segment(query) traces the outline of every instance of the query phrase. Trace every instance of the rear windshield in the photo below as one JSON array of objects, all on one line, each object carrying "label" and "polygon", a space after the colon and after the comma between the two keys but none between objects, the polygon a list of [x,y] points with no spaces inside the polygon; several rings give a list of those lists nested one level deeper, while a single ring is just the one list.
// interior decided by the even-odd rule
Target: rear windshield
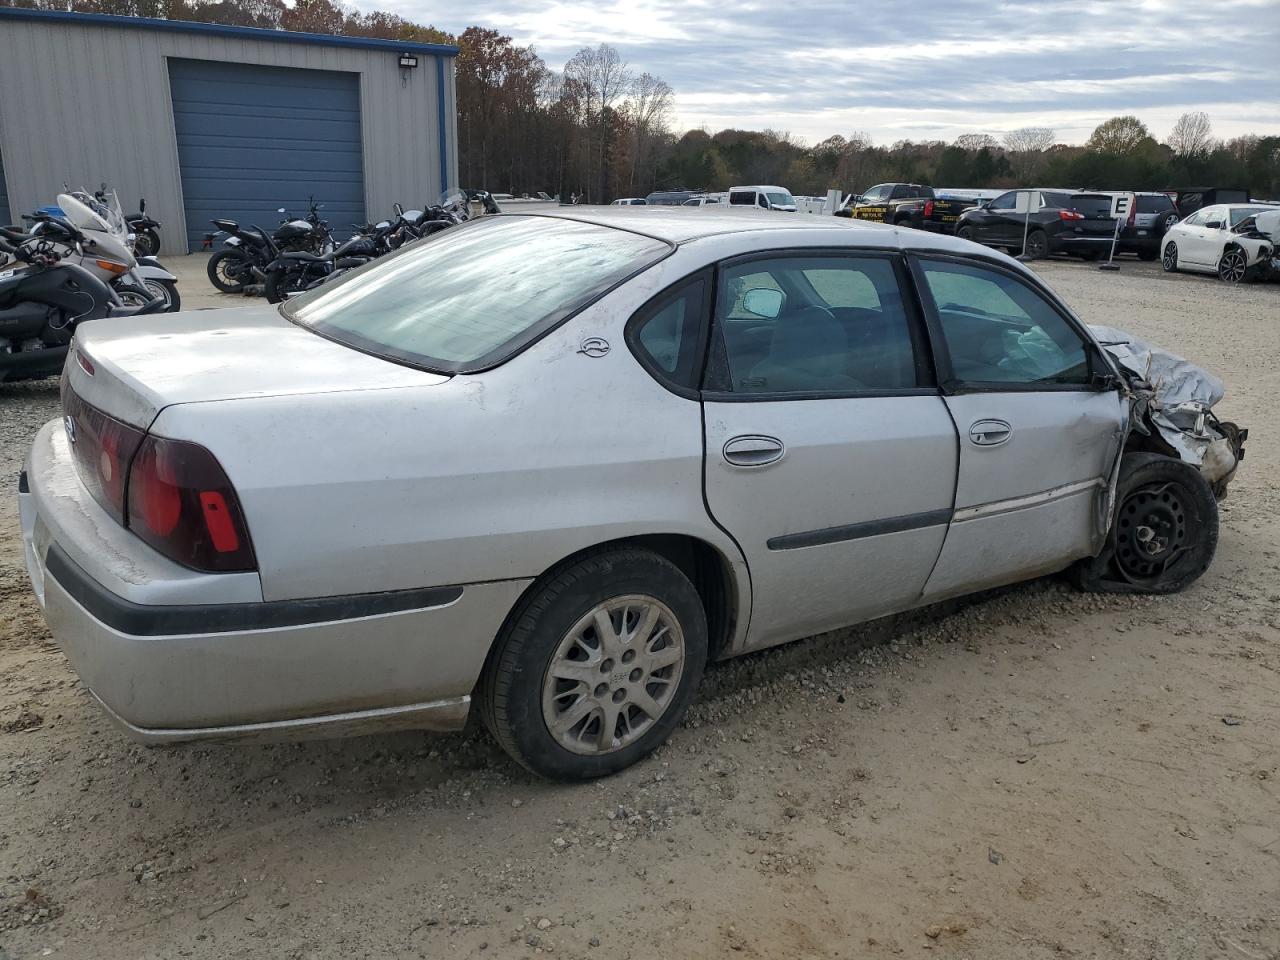
[{"label": "rear windshield", "polygon": [[1136,213],[1156,213],[1174,210],[1173,201],[1167,196],[1138,196],[1136,200]]},{"label": "rear windshield", "polygon": [[445,230],[282,305],[286,317],[327,337],[369,353],[431,370],[457,372],[478,369],[501,361],[626,278],[658,260],[671,249],[667,243],[629,231],[552,217],[500,216]]},{"label": "rear windshield", "polygon": [[1089,218],[1110,218],[1111,212],[1111,197],[1106,195],[1075,194],[1069,198],[1069,208],[1084,215]]}]

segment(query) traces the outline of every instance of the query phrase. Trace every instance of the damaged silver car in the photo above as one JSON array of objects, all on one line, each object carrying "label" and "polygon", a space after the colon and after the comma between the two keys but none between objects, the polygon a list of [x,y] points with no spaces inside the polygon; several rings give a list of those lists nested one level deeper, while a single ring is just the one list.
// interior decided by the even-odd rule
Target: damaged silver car
[{"label": "damaged silver car", "polygon": [[1119,332],[1089,329],[1023,264],[964,240],[854,220],[651,207],[488,217],[422,241],[283,305],[87,323],[79,329],[63,376],[63,416],[39,431],[19,484],[27,568],[53,634],[95,698],[131,737],[153,743],[211,738],[339,735],[397,728],[460,729],[473,707],[513,758],[542,775],[576,780],[621,770],[664,742],[682,718],[708,661],[1069,568],[1087,588],[1164,593],[1185,588],[1209,567],[1218,539],[1217,505],[1242,458],[1245,432],[1214,417],[1222,385],[1189,363]]}]

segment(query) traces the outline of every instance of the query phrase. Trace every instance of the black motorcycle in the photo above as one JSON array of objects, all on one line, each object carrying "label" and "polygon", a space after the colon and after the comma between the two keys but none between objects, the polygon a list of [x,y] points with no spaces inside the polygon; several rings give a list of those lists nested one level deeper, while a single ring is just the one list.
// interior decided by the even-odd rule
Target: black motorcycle
[{"label": "black motorcycle", "polygon": [[158,229],[162,224],[146,215],[146,199],[140,199],[138,212],[127,214],[125,218],[130,231],[135,236],[134,245],[135,254],[140,260],[144,257],[154,257],[159,254],[161,243]]},{"label": "black motorcycle", "polygon": [[294,295],[314,288],[392,251],[391,239],[400,226],[399,221],[384,220],[376,224],[352,224],[356,232],[350,239],[329,252],[318,255],[303,251],[283,252],[269,265],[264,286],[264,294],[269,302],[278,303]]},{"label": "black motorcycle", "polygon": [[228,234],[223,241],[224,248],[211,256],[207,265],[207,273],[214,287],[223,293],[253,293],[255,287],[265,283],[268,266],[283,252],[304,252],[320,255],[333,250],[333,238],[327,222],[319,217],[320,206],[312,198],[307,218],[285,219],[270,236],[258,225],[242,229],[237,222],[225,218],[211,221],[223,233]]},{"label": "black motorcycle", "polygon": [[111,288],[82,266],[59,260],[57,246],[70,247],[81,253],[85,237],[67,221],[53,218],[41,236],[32,236],[19,230],[0,228],[0,251],[27,265],[0,274],[0,382],[39,379],[58,374],[63,365],[76,327],[83,322],[107,317],[162,313],[166,304],[159,298],[141,307],[125,307]]}]

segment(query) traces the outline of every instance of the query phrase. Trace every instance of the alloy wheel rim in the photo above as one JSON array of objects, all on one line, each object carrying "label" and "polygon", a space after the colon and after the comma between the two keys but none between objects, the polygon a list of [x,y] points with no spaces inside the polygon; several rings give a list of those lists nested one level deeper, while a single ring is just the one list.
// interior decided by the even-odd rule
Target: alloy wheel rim
[{"label": "alloy wheel rim", "polygon": [[163,284],[148,282],[145,285],[147,290],[154,296],[163,300],[167,309],[172,306],[172,297],[167,287]]},{"label": "alloy wheel rim", "polygon": [[1163,265],[1166,270],[1173,270],[1176,266],[1177,261],[1176,248],[1173,243],[1168,243],[1165,248],[1163,258]]},{"label": "alloy wheel rim", "polygon": [[216,270],[222,280],[228,285],[234,285],[242,283],[241,279],[238,275],[238,269],[233,270],[233,262],[238,258],[228,257],[224,257],[217,262]]},{"label": "alloy wheel rim", "polygon": [[679,622],[670,608],[655,598],[643,595],[630,595],[608,599],[592,608],[573,625],[559,644],[547,668],[543,682],[542,709],[545,726],[559,745],[577,755],[596,756],[612,753],[631,744],[648,732],[670,707],[682,676],[685,658],[685,641]]},{"label": "alloy wheel rim", "polygon": [[1245,271],[1245,264],[1243,255],[1238,251],[1231,251],[1224,255],[1219,267],[1219,275],[1222,280],[1233,283],[1238,282],[1243,278]]},{"label": "alloy wheel rim", "polygon": [[1039,258],[1043,256],[1045,251],[1045,243],[1042,237],[1038,234],[1032,234],[1027,243],[1028,255],[1034,258]]},{"label": "alloy wheel rim", "polygon": [[1116,526],[1116,561],[1123,575],[1134,584],[1149,584],[1158,581],[1166,572],[1190,547],[1188,532],[1188,510],[1179,487],[1173,482],[1143,486],[1133,491],[1120,506]]}]

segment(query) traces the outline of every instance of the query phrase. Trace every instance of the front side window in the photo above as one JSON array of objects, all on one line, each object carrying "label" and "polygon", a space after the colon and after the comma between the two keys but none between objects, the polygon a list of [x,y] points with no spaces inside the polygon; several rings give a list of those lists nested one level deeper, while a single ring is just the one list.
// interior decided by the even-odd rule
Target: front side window
[{"label": "front side window", "polygon": [[856,394],[860,392],[911,389],[918,385],[910,324],[891,260],[872,257],[813,256],[772,258],[735,265],[724,269],[716,311],[716,334],[708,386],[712,390],[742,394]]},{"label": "front side window", "polygon": [[451,372],[500,361],[631,275],[660,259],[672,249],[668,243],[625,230],[551,217],[509,216],[484,219],[419,241],[281,306],[286,318],[361,351],[428,369]]},{"label": "front side window", "polygon": [[990,202],[989,208],[1003,210],[1013,209],[1016,205],[1017,191],[1010,191],[997,197]]},{"label": "front side window", "polygon": [[1201,226],[1207,221],[1207,209],[1202,209],[1195,212],[1185,219],[1183,223],[1189,226]]},{"label": "front side window", "polygon": [[1039,292],[1008,275],[984,267],[947,261],[921,260],[921,268],[936,308],[955,379],[968,384],[1016,385],[1089,384],[1091,373],[1085,342],[1072,326]]},{"label": "front side window", "polygon": [[771,192],[766,195],[770,203],[775,206],[794,206],[796,202],[795,198],[790,194],[783,192]]},{"label": "front side window", "polygon": [[877,202],[885,199],[891,187],[885,184],[873,186],[864,196],[864,199],[869,202]]}]

